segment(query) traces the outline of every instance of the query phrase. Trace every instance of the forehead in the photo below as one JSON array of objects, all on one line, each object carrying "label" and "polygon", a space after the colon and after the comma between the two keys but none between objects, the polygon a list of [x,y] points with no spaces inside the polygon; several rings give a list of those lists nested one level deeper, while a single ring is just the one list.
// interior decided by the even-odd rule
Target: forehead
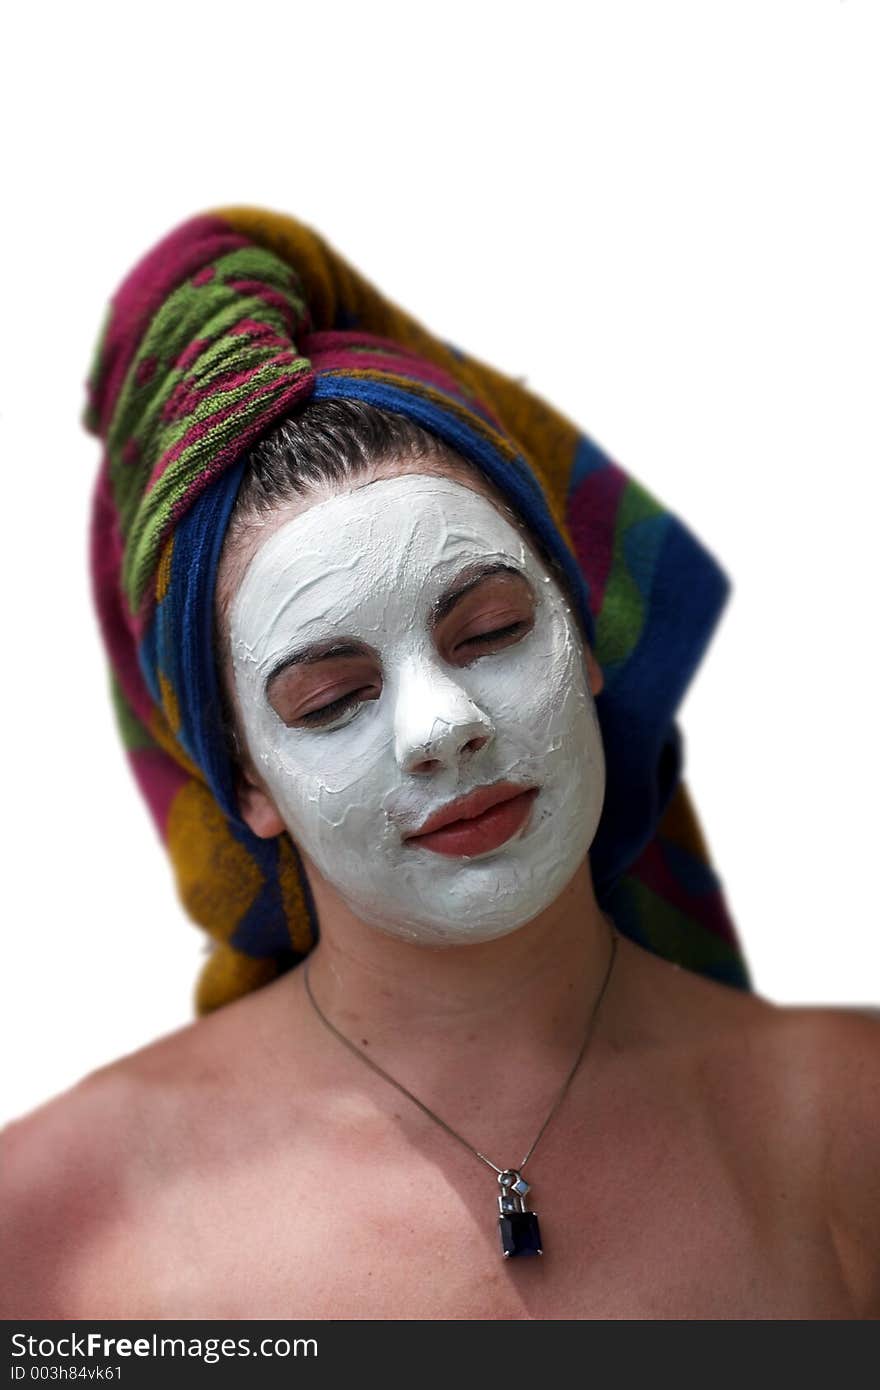
[{"label": "forehead", "polygon": [[486,498],[454,480],[427,475],[408,475],[372,482],[338,494],[315,505],[281,525],[257,548],[244,573],[238,598],[271,575],[313,587],[342,574],[357,579],[357,590],[363,590],[368,582],[396,586],[410,581],[423,582],[427,576],[496,549],[509,557],[520,557],[525,564],[527,549],[518,531]]},{"label": "forehead", "polygon": [[365,625],[379,631],[392,617],[391,605],[402,614],[415,605],[432,603],[461,570],[476,560],[496,557],[528,573],[538,569],[538,561],[516,528],[483,496],[459,482],[438,476],[411,474],[374,481],[324,500],[283,524],[258,549],[248,565],[230,612],[232,636],[252,642],[280,629],[303,632],[322,625],[330,628],[357,613]]}]

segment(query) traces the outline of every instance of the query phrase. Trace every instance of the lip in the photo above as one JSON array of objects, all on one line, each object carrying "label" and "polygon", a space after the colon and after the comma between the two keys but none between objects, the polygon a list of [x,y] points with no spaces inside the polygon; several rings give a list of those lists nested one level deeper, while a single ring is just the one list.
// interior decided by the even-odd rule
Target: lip
[{"label": "lip", "polygon": [[525,787],[509,783],[498,783],[482,787],[442,808],[427,819],[419,830],[405,837],[406,843],[452,856],[475,856],[499,848],[523,828],[539,789],[534,786]]}]

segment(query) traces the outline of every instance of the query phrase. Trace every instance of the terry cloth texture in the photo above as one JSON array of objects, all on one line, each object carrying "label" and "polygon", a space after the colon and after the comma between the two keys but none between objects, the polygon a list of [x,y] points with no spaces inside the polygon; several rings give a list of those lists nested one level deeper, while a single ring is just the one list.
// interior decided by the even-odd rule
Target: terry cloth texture
[{"label": "terry cloth texture", "polygon": [[197,990],[197,1009],[205,1012],[265,983],[304,958],[319,930],[298,852],[287,834],[259,840],[239,818],[222,724],[212,641],[214,583],[224,532],[251,446],[283,419],[317,398],[355,398],[407,416],[450,445],[489,477],[565,571],[606,684],[596,702],[607,763],[607,801],[589,857],[598,899],[623,933],[664,957],[732,985],[748,988],[748,974],[682,776],[682,741],[674,715],[723,608],[729,586],[723,572],[690,530],[572,423],[521,384],[435,336],[378,292],[316,233],[290,217],[254,208],[228,208],[195,217],[171,232],[133,268],[111,301],[89,377],[86,424],[105,444],[94,497],[91,555],[96,602],[111,669],[113,695],[125,748],[171,859],[182,902],[214,942]]}]

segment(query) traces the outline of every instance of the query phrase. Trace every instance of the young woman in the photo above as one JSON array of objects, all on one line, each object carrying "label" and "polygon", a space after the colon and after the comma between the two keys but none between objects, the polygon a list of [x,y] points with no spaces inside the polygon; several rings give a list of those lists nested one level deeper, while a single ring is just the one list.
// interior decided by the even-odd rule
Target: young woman
[{"label": "young woman", "polygon": [[131,761],[167,844],[185,903],[217,942],[199,987],[200,1021],[104,1069],[7,1132],[4,1157],[5,1317],[578,1318],[868,1318],[880,1311],[880,1219],[873,1191],[880,1141],[878,1025],[844,1011],[777,1009],[752,994],[684,787],[674,711],[723,602],[724,577],[688,531],[542,401],[431,336],[387,303],[304,227],[266,214],[236,210],[187,222],[149,255],[119,291],[94,371],[91,421],[108,446],[94,509],[96,593]]}]

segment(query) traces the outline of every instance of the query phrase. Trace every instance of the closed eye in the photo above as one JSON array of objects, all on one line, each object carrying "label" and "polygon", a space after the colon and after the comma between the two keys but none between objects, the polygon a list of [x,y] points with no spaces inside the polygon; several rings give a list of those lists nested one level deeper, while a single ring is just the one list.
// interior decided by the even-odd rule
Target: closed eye
[{"label": "closed eye", "polygon": [[466,640],[462,645],[467,645],[473,643],[490,643],[520,632],[529,625],[523,621],[519,621],[484,634],[480,634]]},{"label": "closed eye", "polygon": [[322,727],[340,721],[340,725],[348,721],[343,717],[348,714],[353,715],[365,700],[378,698],[376,693],[369,694],[370,687],[364,687],[347,694],[324,706],[299,716],[295,724],[311,727]]},{"label": "closed eye", "polygon": [[353,644],[336,641],[331,648],[329,643],[306,649],[284,662],[269,679],[266,689],[267,700],[280,720],[288,727],[320,731],[342,727],[356,715],[365,701],[377,699],[382,689],[381,671],[376,654],[363,651]]},{"label": "closed eye", "polygon": [[528,632],[532,626],[531,620],[519,620],[505,626],[485,633],[477,634],[458,643],[455,649],[456,653],[467,653],[468,649],[510,645]]}]

